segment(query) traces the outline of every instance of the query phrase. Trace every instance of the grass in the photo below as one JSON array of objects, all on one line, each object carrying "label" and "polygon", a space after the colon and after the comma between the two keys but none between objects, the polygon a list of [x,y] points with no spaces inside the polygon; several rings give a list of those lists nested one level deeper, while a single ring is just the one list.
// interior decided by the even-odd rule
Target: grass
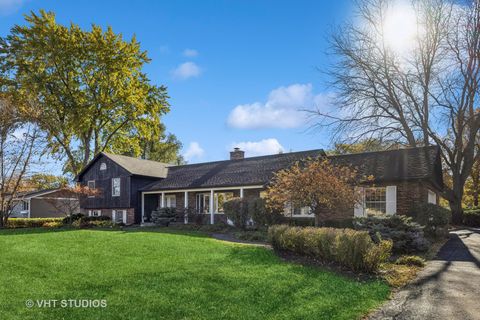
[{"label": "grass", "polygon": [[[53,230],[32,229],[28,230],[0,230],[1,253],[0,258],[0,319],[236,319],[351,319],[360,318],[370,310],[376,307],[388,297],[390,290],[384,282],[379,280],[362,282],[320,269],[282,262],[273,252],[265,248],[222,242],[191,232],[114,231],[100,230]],[[53,308],[25,307],[26,299],[107,299],[107,308]]]}]

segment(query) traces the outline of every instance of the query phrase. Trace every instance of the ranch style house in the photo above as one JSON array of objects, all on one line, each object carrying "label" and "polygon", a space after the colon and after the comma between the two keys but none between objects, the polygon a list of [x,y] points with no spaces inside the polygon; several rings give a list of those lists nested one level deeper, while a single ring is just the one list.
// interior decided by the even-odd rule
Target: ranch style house
[{"label": "ranch style house", "polygon": [[[91,216],[107,215],[115,221],[130,224],[138,224],[150,222],[151,212],[160,207],[188,208],[198,214],[202,214],[206,223],[227,222],[223,212],[223,203],[234,197],[261,197],[276,171],[287,168],[297,161],[309,158],[327,157],[333,164],[353,166],[361,174],[375,178],[361,187],[363,198],[362,204],[353,206],[346,212],[336,212],[334,219],[344,219],[354,216],[359,217],[378,213],[407,215],[418,205],[424,203],[438,203],[440,194],[443,189],[442,166],[438,147],[431,146],[393,150],[329,156],[321,149],[264,156],[246,157],[244,151],[236,148],[231,152],[229,160],[184,165],[174,165],[100,152],[76,177],[77,183],[100,190],[100,195],[83,199],[80,204],[82,212]],[[313,217],[308,208],[290,208],[287,215],[294,217]]]}]

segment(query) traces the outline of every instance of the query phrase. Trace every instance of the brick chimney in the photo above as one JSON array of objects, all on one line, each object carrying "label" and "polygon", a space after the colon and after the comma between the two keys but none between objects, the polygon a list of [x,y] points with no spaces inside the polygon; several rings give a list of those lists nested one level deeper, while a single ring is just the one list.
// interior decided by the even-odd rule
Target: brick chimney
[{"label": "brick chimney", "polygon": [[230,160],[240,160],[244,159],[244,156],[245,152],[241,150],[237,147],[235,147],[233,151],[230,152]]}]

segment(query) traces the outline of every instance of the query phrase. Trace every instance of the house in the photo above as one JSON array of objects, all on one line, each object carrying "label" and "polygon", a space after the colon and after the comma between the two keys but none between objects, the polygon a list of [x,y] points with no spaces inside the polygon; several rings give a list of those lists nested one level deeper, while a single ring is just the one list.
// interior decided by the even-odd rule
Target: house
[{"label": "house", "polygon": [[107,153],[100,153],[76,176],[76,181],[81,184],[100,191],[99,195],[94,196],[82,199],[81,204],[82,213],[91,216],[98,216],[103,215],[111,217],[115,221],[129,224],[141,222],[141,211],[139,190],[151,183],[167,177],[168,165],[163,163]]},{"label": "house", "polygon": [[[234,197],[260,197],[276,171],[287,168],[297,161],[309,158],[328,157],[334,164],[354,166],[361,174],[374,176],[374,180],[361,187],[364,196],[362,204],[351,208],[348,212],[337,213],[336,217],[340,218],[380,213],[393,214],[408,214],[412,208],[421,203],[437,203],[443,187],[441,159],[438,146],[414,148],[333,156],[327,156],[322,149],[245,158],[244,151],[235,148],[230,154],[230,160],[176,166],[150,161],[102,153],[95,157],[79,175],[76,180],[82,184],[101,189],[102,195],[95,198],[90,198],[81,203],[82,210],[91,215],[107,215],[118,219],[119,213],[126,224],[149,222],[152,211],[159,207],[189,208],[202,215],[210,223],[226,221],[223,211],[223,202]],[[307,207],[291,211],[293,215],[305,217],[311,216]]]},{"label": "house", "polygon": [[65,217],[65,212],[62,212],[56,204],[59,201],[66,201],[74,203],[72,207],[77,206],[80,212],[80,208],[78,199],[72,195],[68,195],[62,189],[48,189],[46,190],[40,190],[20,193],[14,201],[15,204],[10,217],[15,218],[42,218],[61,217]]}]

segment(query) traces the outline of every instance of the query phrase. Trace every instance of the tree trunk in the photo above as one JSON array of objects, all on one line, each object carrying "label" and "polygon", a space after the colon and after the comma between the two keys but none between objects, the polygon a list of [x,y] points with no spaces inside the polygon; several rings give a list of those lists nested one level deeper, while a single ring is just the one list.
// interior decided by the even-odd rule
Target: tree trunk
[{"label": "tree trunk", "polygon": [[315,218],[314,223],[315,227],[319,227],[320,225],[320,218],[318,213],[315,213]]}]

